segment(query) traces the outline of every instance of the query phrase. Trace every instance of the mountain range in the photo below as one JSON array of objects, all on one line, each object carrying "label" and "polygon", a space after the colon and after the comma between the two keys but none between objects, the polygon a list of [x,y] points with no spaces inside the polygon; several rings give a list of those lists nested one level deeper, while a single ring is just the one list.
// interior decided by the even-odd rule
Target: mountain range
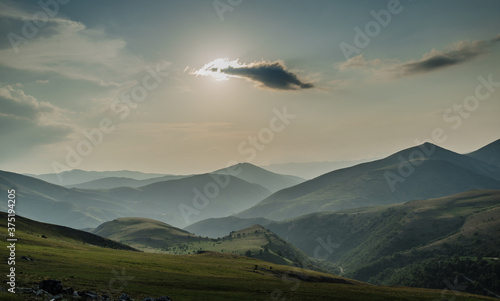
[{"label": "mountain range", "polygon": [[[249,208],[272,193],[269,189],[275,190],[302,182],[300,178],[272,173],[250,164],[239,164],[232,167],[207,174],[187,176],[171,179],[179,176],[164,176],[156,178],[141,180],[125,178],[100,178],[80,185],[91,187],[108,187],[119,186],[111,189],[95,189],[69,188],[46,182],[29,176],[0,171],[0,187],[5,189],[14,188],[18,191],[19,202],[18,209],[22,215],[41,221],[59,224],[81,229],[86,228],[94,228],[106,221],[129,216],[152,218],[183,227],[191,223],[208,218],[228,216]],[[88,178],[88,172],[76,171],[67,175],[84,175]],[[96,172],[89,175],[107,175],[110,173]],[[227,174],[227,170],[237,172],[237,176]],[[6,210],[6,204],[0,204],[0,210]],[[130,187],[125,186],[130,183],[135,184]],[[135,187],[141,183],[147,185]]]},{"label": "mountain range", "polygon": [[[357,280],[384,285],[401,285],[430,287],[438,289],[442,286],[442,279],[456,279],[458,268],[468,262],[467,270],[460,270],[467,276],[481,279],[481,285],[474,288],[464,279],[460,279],[470,292],[483,293],[483,288],[499,292],[500,284],[495,279],[500,279],[500,269],[496,270],[496,274],[488,274],[487,269],[500,268],[500,241],[498,237],[500,232],[500,190],[474,190],[440,198],[412,201],[401,204],[384,205],[329,212],[314,213],[279,222],[267,222],[266,227],[295,246],[309,256],[318,260],[334,264],[343,275]],[[232,229],[243,223],[251,223],[254,219],[240,219],[233,217],[203,221],[190,226],[189,230],[199,235],[221,231],[221,224]],[[448,261],[454,257],[459,258],[438,270],[441,279],[434,279],[434,273],[422,273],[421,268],[430,262]],[[482,258],[489,258],[489,261],[481,262]]]},{"label": "mountain range", "polygon": [[[289,188],[278,191],[251,208],[238,214],[238,217],[249,218],[258,217],[279,220],[287,219],[314,212],[340,210],[366,206],[401,203],[413,200],[441,197],[474,189],[500,189],[500,168],[494,165],[489,164],[494,156],[495,151],[488,151],[488,161],[479,161],[486,156],[476,155],[487,151],[483,149],[477,151],[471,155],[462,155],[429,143],[398,152],[386,158],[331,172]],[[487,149],[498,149],[499,140],[487,146]]]}]

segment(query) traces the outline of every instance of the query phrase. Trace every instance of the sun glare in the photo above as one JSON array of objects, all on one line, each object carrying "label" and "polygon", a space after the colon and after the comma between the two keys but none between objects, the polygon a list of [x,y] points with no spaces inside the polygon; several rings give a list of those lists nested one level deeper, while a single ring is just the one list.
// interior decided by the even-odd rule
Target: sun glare
[{"label": "sun glare", "polygon": [[238,59],[234,60],[230,60],[227,58],[218,58],[206,64],[200,69],[195,71],[194,74],[204,76],[210,76],[218,81],[225,81],[234,76],[227,74],[221,71],[230,67],[236,68],[240,67],[244,67],[245,65],[239,63]]}]

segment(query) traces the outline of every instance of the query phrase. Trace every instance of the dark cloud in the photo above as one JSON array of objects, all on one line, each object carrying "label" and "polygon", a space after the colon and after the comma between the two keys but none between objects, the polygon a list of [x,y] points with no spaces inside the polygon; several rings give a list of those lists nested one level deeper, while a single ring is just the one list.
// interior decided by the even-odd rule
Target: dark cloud
[{"label": "dark cloud", "polygon": [[297,75],[287,70],[285,66],[280,62],[260,62],[258,63],[254,63],[246,66],[238,67],[228,67],[224,69],[220,69],[217,71],[230,75],[246,78],[259,83],[263,86],[268,88],[282,90],[295,90],[313,88],[313,84],[304,82],[299,79]]},{"label": "dark cloud", "polygon": [[404,63],[397,66],[403,74],[407,75],[432,71],[446,67],[463,63],[471,60],[485,53],[496,43],[500,41],[500,35],[495,38],[487,41],[463,42],[458,43],[453,46],[452,49],[445,51],[438,51],[434,50],[427,54],[420,60]]}]

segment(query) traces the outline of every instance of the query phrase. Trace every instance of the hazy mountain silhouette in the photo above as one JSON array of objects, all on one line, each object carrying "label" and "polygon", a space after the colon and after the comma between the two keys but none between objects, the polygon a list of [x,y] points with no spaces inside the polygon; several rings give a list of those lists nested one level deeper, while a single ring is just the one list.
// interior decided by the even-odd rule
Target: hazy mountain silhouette
[{"label": "hazy mountain silhouette", "polygon": [[297,163],[299,162],[278,163],[266,165],[261,167],[272,172],[280,174],[285,174],[294,175],[300,177],[304,179],[312,179],[317,177],[321,175],[338,169],[345,168],[370,161],[365,159],[366,160],[345,161],[331,162],[327,161],[319,162],[305,162]]},{"label": "hazy mountain silhouette", "polygon": [[334,171],[292,187],[276,192],[253,207],[236,215],[243,218],[261,217],[277,220],[295,217],[308,213],[323,211],[332,211],[365,206],[399,203],[417,199],[424,199],[444,196],[474,189],[500,189],[500,168],[483,162],[467,156],[458,154],[431,144],[427,143],[420,146],[414,147],[401,151],[383,159]]},{"label": "hazy mountain silhouette", "polygon": [[[19,213],[27,217],[45,222],[49,222],[81,229],[86,228],[93,228],[104,222],[121,217],[129,216],[148,217],[185,227],[191,222],[195,222],[206,218],[227,216],[248,208],[271,194],[269,190],[257,184],[249,183],[233,176],[215,175],[206,174],[174,180],[159,182],[137,188],[123,187],[105,190],[70,189],[30,177],[9,172],[0,171],[0,188],[5,190],[15,188],[18,201],[16,208]],[[0,203],[0,210],[6,210],[7,203]],[[216,181],[223,181],[223,189]]]},{"label": "hazy mountain silhouette", "polygon": [[121,187],[129,187],[136,188],[150,184],[163,181],[178,179],[186,177],[188,176],[165,175],[167,176],[163,176],[157,177],[141,180],[123,177],[108,177],[77,184],[71,185],[67,186],[71,188],[90,189],[111,189]]},{"label": "hazy mountain silhouette", "polygon": [[79,184],[99,179],[110,177],[120,177],[134,179],[139,180],[143,180],[158,177],[165,176],[164,174],[150,173],[145,173],[134,171],[122,170],[124,171],[87,171],[76,169],[74,169],[69,171],[65,171],[58,174],[54,173],[42,174],[38,175],[32,174],[26,174],[26,175],[54,184],[64,186],[70,186]]},{"label": "hazy mountain silhouette", "polygon": [[[133,211],[118,199],[111,196],[102,195],[89,191],[78,191],[49,183],[41,180],[26,176],[9,172],[0,171],[0,188],[5,191],[12,188],[16,189],[16,212],[22,216],[44,222],[48,222],[78,228],[83,228],[94,227],[103,222],[132,212]],[[6,210],[7,202],[2,202],[0,205],[0,210]]]},{"label": "hazy mountain silhouette", "polygon": [[471,157],[478,160],[482,161],[495,166],[500,167],[500,139],[499,139],[471,153],[467,154],[467,156]]},{"label": "hazy mountain silhouette", "polygon": [[154,218],[168,223],[177,227],[184,227],[190,224],[207,218],[228,216],[250,207],[271,194],[269,190],[257,184],[247,182],[233,176],[206,174],[174,180],[159,182],[137,188],[124,187],[107,190],[94,191],[103,195],[116,197],[126,202],[139,216],[146,217],[152,213],[162,216]]},{"label": "hazy mountain silhouette", "polygon": [[272,192],[275,192],[282,189],[293,186],[305,181],[305,179],[299,177],[293,176],[274,173],[260,167],[253,165],[249,163],[240,163],[229,167],[215,171],[211,173],[218,174],[230,174],[250,183],[255,183],[260,185],[266,188]]}]

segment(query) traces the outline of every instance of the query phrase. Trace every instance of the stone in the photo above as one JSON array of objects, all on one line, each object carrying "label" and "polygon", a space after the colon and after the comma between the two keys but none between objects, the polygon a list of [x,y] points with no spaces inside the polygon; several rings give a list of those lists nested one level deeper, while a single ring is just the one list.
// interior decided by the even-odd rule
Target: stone
[{"label": "stone", "polygon": [[39,283],[39,288],[43,290],[52,295],[57,295],[61,293],[63,289],[63,287],[61,281],[57,280],[44,280]]}]

